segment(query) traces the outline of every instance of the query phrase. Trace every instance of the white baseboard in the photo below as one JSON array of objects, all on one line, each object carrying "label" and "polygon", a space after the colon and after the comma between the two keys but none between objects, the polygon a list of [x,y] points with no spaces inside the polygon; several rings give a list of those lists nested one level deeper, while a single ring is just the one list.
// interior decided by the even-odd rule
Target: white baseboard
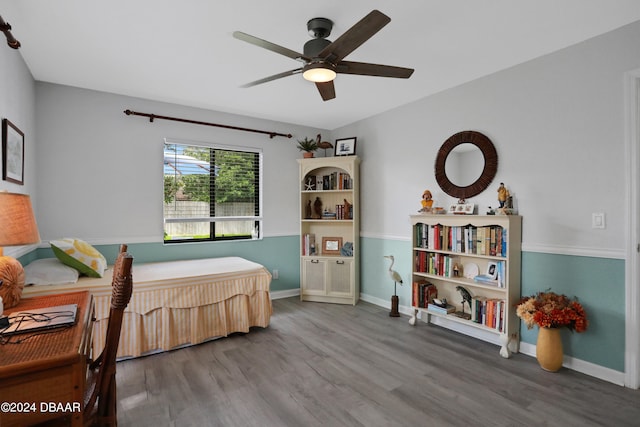
[{"label": "white baseboard", "polygon": [[[563,361],[563,367],[618,385],[624,386],[625,382],[625,373],[565,355]],[[482,331],[475,328],[466,328],[465,325],[455,322],[447,322],[445,318],[433,318],[433,323],[471,336],[498,345],[499,345],[496,334],[479,335]],[[360,294],[360,300],[367,302],[386,308],[391,308],[391,302],[365,294]],[[537,346],[521,341],[519,348],[519,353],[535,357]],[[414,308],[407,306],[399,306],[399,312],[413,317],[414,312]]]},{"label": "white baseboard", "polygon": [[[621,372],[565,355],[563,356],[563,367],[595,377],[621,386],[625,386],[625,374]],[[536,357],[536,346],[525,342],[520,342],[520,353],[533,357]]]},{"label": "white baseboard", "polygon": [[300,295],[300,288],[297,288],[293,289],[270,292],[270,295],[272,300],[277,299],[286,298]]}]

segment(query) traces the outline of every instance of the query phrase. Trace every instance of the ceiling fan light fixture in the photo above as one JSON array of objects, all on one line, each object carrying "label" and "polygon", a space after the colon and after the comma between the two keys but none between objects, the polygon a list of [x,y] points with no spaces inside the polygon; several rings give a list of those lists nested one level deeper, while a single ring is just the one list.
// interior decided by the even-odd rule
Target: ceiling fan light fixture
[{"label": "ceiling fan light fixture", "polygon": [[351,27],[333,42],[325,38],[331,33],[333,22],[325,18],[314,18],[308,21],[307,28],[313,38],[304,44],[303,54],[239,31],[233,31],[233,37],[303,63],[302,67],[267,77],[247,84],[241,87],[249,87],[269,82],[285,77],[302,73],[305,80],[313,82],[324,102],[335,98],[335,90],[333,81],[338,73],[354,75],[400,78],[409,78],[414,70],[409,68],[361,62],[343,61],[343,59],[368,40],[392,20],[381,12],[375,9]]},{"label": "ceiling fan light fixture", "polygon": [[303,78],[309,81],[316,83],[323,83],[328,82],[334,80],[337,74],[331,66],[330,64],[322,63],[311,63],[304,67]]}]

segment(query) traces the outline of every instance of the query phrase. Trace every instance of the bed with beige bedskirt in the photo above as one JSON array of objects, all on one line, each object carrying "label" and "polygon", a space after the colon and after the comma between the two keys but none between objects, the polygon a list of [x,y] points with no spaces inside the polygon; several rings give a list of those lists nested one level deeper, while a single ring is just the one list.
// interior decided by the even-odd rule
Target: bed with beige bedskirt
[{"label": "bed with beige bedskirt", "polygon": [[[269,325],[272,308],[269,290],[271,279],[271,273],[262,265],[239,257],[223,257],[203,259],[133,264],[133,292],[131,300],[125,311],[117,357],[128,358],[200,343],[214,338],[226,336],[234,332],[249,332],[250,327],[265,327]],[[94,354],[100,354],[105,341],[111,293],[112,267],[110,266],[101,278],[82,277],[74,284],[25,286],[22,298],[71,291],[88,290],[94,295],[96,316],[93,345]]]}]

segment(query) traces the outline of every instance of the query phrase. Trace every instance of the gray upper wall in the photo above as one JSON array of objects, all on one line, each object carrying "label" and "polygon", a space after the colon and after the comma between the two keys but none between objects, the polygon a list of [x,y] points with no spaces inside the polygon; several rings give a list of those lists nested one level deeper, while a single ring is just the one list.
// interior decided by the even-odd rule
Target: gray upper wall
[{"label": "gray upper wall", "polygon": [[[53,84],[38,82],[36,88],[39,142],[37,166],[39,173],[39,200],[47,210],[40,212],[39,226],[43,240],[69,236],[80,236],[94,243],[141,242],[162,242],[163,233],[162,216],[163,190],[163,146],[165,137],[175,141],[216,143],[231,146],[262,148],[264,156],[264,191],[263,198],[265,223],[262,231],[266,236],[297,235],[298,204],[297,163],[294,159],[301,156],[296,147],[296,139],[330,134],[323,130],[158,102]],[[292,139],[280,137],[270,139],[268,135],[156,119],[152,124],[146,117],[128,116],[122,112],[127,109],[142,112],[276,132],[294,134]]]},{"label": "gray upper wall", "polygon": [[[480,130],[492,139],[500,157],[497,177],[489,189],[472,200],[483,214],[487,206],[496,204],[496,187],[503,180],[513,193],[518,210],[524,217],[523,249],[624,257],[626,213],[624,90],[624,73],[640,67],[637,43],[640,38],[640,23],[635,23],[612,32],[329,133],[321,130],[45,83],[35,83],[17,50],[0,49],[1,70],[0,116],[12,119],[26,134],[25,187],[0,181],[0,188],[32,194],[43,240],[69,235],[82,236],[97,243],[161,241],[161,153],[163,137],[257,147],[265,149],[265,235],[297,235],[298,190],[295,139],[321,132],[328,139],[358,136],[357,152],[362,158],[362,231],[364,235],[409,239],[408,214],[418,211],[423,190],[431,188],[437,203],[445,206],[453,201],[440,191],[433,176],[433,163],[440,144],[452,134],[465,129]],[[145,118],[124,116],[123,109],[127,109],[293,133],[293,140],[159,121],[152,124]],[[591,229],[592,212],[606,213],[607,229]]]},{"label": "gray upper wall", "polygon": [[[364,158],[361,166],[362,196],[362,235],[409,238],[407,215],[418,210],[423,189],[431,189],[437,204],[445,206],[456,201],[443,193],[435,181],[433,167],[438,149],[448,137],[461,130],[475,130],[484,133],[493,141],[499,156],[498,174],[489,189],[468,201],[478,204],[480,213],[485,213],[488,206],[497,206],[497,186],[503,181],[514,195],[516,206],[523,217],[523,250],[624,258],[627,216],[627,193],[625,147],[625,73],[640,68],[640,21],[617,30],[581,43],[334,131],[335,136],[358,135],[358,153]],[[606,213],[606,229],[591,229],[591,213]]]}]

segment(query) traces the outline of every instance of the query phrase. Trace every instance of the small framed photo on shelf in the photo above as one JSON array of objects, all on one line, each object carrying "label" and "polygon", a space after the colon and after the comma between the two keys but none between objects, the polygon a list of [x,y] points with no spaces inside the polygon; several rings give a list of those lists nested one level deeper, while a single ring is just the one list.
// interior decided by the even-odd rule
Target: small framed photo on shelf
[{"label": "small framed photo on shelf", "polygon": [[346,156],[355,155],[356,149],[356,137],[350,137],[352,138],[336,139],[335,150],[335,156]]},{"label": "small framed photo on shelf", "polygon": [[450,205],[448,212],[449,214],[466,215],[472,215],[476,206],[472,203],[456,203],[458,204],[454,204]]},{"label": "small framed photo on shelf", "polygon": [[322,237],[322,255],[340,255],[340,250],[343,245],[343,241],[342,237]]},{"label": "small framed photo on shelf", "polygon": [[497,280],[498,270],[497,263],[495,262],[488,262],[486,274],[489,278],[493,280]]}]

